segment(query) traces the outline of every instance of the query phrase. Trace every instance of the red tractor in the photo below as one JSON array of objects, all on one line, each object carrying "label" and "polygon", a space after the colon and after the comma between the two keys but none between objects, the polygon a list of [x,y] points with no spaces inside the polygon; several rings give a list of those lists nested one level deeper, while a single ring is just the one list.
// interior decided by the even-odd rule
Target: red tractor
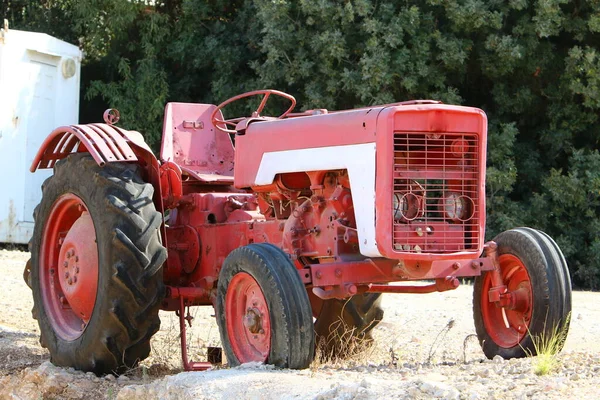
[{"label": "red tractor", "polygon": [[[178,312],[180,320],[184,369],[206,369],[211,363],[187,360],[184,326],[191,306],[213,306],[228,364],[257,361],[289,368],[307,368],[315,356],[315,343],[324,337],[325,349],[331,356],[342,351],[344,336],[333,333],[342,320],[355,337],[367,339],[382,316],[381,293],[422,293],[456,289],[459,277],[475,277],[473,309],[477,334],[486,356],[521,357],[535,350],[532,339],[557,329],[567,332],[571,307],[571,286],[566,262],[557,244],[543,232],[528,228],[511,229],[484,244],[487,118],[482,110],[425,100],[333,112],[322,109],[293,113],[295,98],[277,90],[260,90],[239,95],[219,105],[170,103],[166,107],[160,159],[156,157],[138,132],[117,128],[118,112],[107,110],[104,123],[66,126],[53,130],[38,152],[30,170],[54,167],[54,175],[43,184],[43,199],[35,211],[35,228],[25,277],[34,292],[34,316],[39,322],[42,345],[48,348],[53,363],[99,374],[122,371],[150,355],[150,340],[160,327],[159,309]],[[222,108],[238,99],[263,95],[259,105],[250,117],[224,119]],[[277,96],[289,101],[289,108],[276,118],[261,115],[270,96]],[[416,280],[430,280],[426,285],[388,284]]]}]

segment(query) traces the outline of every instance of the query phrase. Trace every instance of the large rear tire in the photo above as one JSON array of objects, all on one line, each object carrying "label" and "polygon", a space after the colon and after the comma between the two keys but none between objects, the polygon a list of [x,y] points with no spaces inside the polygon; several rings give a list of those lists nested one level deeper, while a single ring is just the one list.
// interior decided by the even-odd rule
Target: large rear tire
[{"label": "large rear tire", "polygon": [[232,251],[226,259],[220,272],[217,291],[216,314],[224,351],[230,365],[234,366],[249,362],[262,362],[284,368],[302,369],[308,367],[314,358],[314,332],[310,304],[306,290],[295,267],[284,253],[273,245],[263,243],[245,246]]},{"label": "large rear tire", "polygon": [[334,299],[328,300],[313,299],[313,313],[316,317],[315,326],[317,341],[317,346],[320,356],[325,359],[340,358],[345,358],[353,356],[358,351],[369,346],[373,343],[372,330],[383,318],[384,312],[381,306],[382,297],[380,293],[368,293],[353,296],[349,299],[343,300]]},{"label": "large rear tire", "polygon": [[164,293],[162,278],[162,265],[166,259],[166,250],[161,244],[159,230],[163,219],[153,205],[153,186],[142,181],[136,165],[117,163],[99,167],[89,154],[74,154],[56,164],[54,174],[42,186],[43,198],[34,212],[35,226],[31,246],[31,283],[34,301],[33,313],[40,326],[42,346],[49,348],[52,363],[98,374],[123,372],[148,356],[150,351],[150,338],[160,327],[158,312]]},{"label": "large rear tire", "polygon": [[567,264],[562,253],[554,241],[544,233],[530,228],[517,228],[499,234],[494,240],[498,245],[498,254],[501,273],[504,283],[517,300],[514,307],[499,307],[488,300],[488,293],[492,286],[491,273],[486,273],[475,279],[473,305],[475,328],[484,353],[489,358],[499,355],[506,359],[523,357],[536,354],[535,340],[547,340],[552,336],[559,335],[557,350],[561,349],[568,330],[571,310],[571,287]]}]

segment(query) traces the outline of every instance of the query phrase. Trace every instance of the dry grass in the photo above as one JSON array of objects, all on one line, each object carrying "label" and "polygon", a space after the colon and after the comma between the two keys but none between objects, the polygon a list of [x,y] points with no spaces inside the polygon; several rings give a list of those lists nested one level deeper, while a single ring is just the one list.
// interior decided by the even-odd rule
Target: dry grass
[{"label": "dry grass", "polygon": [[369,335],[366,336],[360,333],[357,328],[348,324],[341,318],[340,318],[329,326],[329,335],[326,337],[321,337],[316,346],[315,357],[309,368],[314,372],[323,367],[340,368],[344,369],[367,365],[380,364],[396,366],[399,360],[399,355],[394,350],[392,344],[394,340],[392,336],[378,336],[376,340]]},{"label": "dry grass", "polygon": [[441,343],[443,343],[446,336],[449,331],[455,326],[455,321],[452,317],[437,335],[430,347],[430,348],[426,363],[431,364],[434,357]]}]

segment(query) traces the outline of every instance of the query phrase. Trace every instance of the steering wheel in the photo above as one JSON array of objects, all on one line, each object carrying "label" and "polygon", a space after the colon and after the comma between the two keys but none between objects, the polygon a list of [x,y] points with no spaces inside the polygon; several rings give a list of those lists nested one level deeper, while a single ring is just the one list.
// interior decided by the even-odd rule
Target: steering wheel
[{"label": "steering wheel", "polygon": [[[244,93],[230,98],[218,105],[211,115],[211,121],[217,129],[223,132],[235,134],[237,131],[233,129],[227,129],[227,125],[235,127],[239,122],[248,117],[241,117],[229,119],[221,119],[217,117],[218,113],[227,105],[238,100],[249,97],[259,95],[264,95],[258,108],[252,113],[251,117],[255,118],[260,117],[260,114],[263,110],[267,102],[270,95],[274,95],[285,98],[291,102],[291,105],[284,113],[277,117],[277,119],[283,119],[293,110],[296,104],[295,98],[291,95],[280,91],[269,89],[257,90]],[[221,124],[225,125],[224,128]]]}]

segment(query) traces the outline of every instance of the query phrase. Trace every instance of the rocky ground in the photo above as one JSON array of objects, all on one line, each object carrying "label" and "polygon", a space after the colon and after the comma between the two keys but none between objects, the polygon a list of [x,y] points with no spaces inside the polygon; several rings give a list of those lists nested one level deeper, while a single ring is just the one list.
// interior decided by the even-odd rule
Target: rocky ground
[{"label": "rocky ground", "polygon": [[[557,358],[557,367],[550,373],[539,377],[533,370],[541,361],[536,357],[516,360],[485,360],[475,336],[471,312],[471,287],[465,284],[455,291],[425,295],[388,295],[384,296],[385,320],[375,329],[376,346],[343,363],[333,364],[314,363],[309,369],[301,371],[277,370],[260,364],[231,368],[220,368],[205,372],[181,372],[177,320],[170,313],[161,314],[162,330],[154,337],[152,356],[139,367],[118,378],[111,375],[102,377],[53,366],[46,351],[39,346],[37,324],[31,317],[31,294],[21,277],[23,266],[29,255],[25,252],[0,250],[0,399],[196,399],[371,399],[384,398],[417,399],[444,398],[448,399],[529,398],[539,399],[596,398],[600,381],[600,293],[574,292],[571,329],[564,350]],[[218,331],[210,308],[194,310],[194,327],[189,333],[191,356],[200,360],[206,347],[219,344]]]}]

